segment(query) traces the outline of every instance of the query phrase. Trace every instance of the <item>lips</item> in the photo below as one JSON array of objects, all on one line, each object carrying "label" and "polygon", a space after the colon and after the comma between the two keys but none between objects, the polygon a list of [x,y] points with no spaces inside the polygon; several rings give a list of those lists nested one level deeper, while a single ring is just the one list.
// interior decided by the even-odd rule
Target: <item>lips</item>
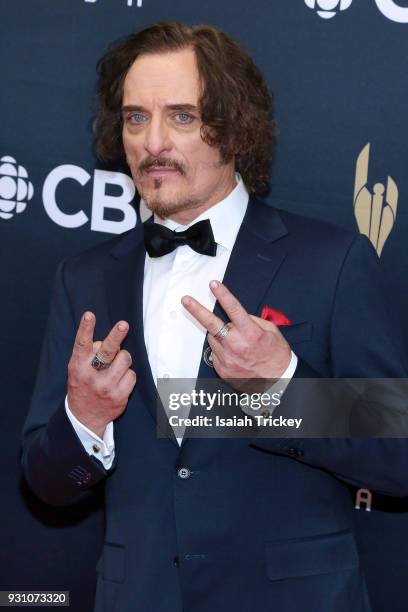
[{"label": "lips", "polygon": [[179,171],[173,168],[163,167],[151,167],[145,170],[145,175],[150,178],[157,179],[165,179],[176,176],[180,176]]},{"label": "lips", "polygon": [[151,167],[145,170],[145,172],[149,174],[158,174],[156,173],[162,174],[175,173],[179,172],[177,170],[173,168],[163,167]]}]

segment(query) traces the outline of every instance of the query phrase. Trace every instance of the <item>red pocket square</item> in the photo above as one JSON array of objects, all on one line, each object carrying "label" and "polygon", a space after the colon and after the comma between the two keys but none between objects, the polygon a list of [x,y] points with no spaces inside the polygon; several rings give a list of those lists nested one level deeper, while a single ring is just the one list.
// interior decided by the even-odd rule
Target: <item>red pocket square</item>
[{"label": "red pocket square", "polygon": [[286,315],[280,311],[271,307],[265,305],[262,309],[261,314],[261,318],[273,322],[277,327],[284,326],[288,326],[292,324],[292,321],[286,317]]}]

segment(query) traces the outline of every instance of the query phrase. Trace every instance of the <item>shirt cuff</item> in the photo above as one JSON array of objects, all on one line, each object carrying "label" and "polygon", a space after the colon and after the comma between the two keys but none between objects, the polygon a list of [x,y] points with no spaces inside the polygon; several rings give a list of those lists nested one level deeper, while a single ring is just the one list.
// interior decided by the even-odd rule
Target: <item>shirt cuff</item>
[{"label": "shirt cuff", "polygon": [[70,410],[69,408],[67,395],[65,401],[65,411],[77,435],[88,454],[93,456],[103,463],[104,468],[108,470],[112,465],[115,455],[115,449],[113,431],[113,421],[109,422],[106,427],[102,439],[98,436],[78,420]]},{"label": "shirt cuff", "polygon": [[298,359],[296,355],[291,350],[291,360],[287,368],[283,374],[282,373],[281,379],[288,379],[285,388],[290,381],[294,374],[298,363]]},{"label": "shirt cuff", "polygon": [[[298,363],[298,359],[295,353],[291,350],[291,359],[287,368],[279,379],[264,392],[265,395],[269,395],[274,401],[268,405],[267,410],[263,410],[264,416],[270,416],[274,411],[276,407],[280,404],[280,400],[283,395],[295,372]],[[247,407],[247,399],[241,405],[241,410],[252,417],[254,413]]]},{"label": "shirt cuff", "polygon": [[[295,353],[291,350],[291,360],[287,368],[282,375],[280,379],[275,382],[266,392],[271,396],[274,394],[278,394],[280,399],[282,397],[294,374],[298,363],[298,359]],[[274,410],[278,404],[274,405],[272,409],[269,409],[269,414],[272,414]]]}]

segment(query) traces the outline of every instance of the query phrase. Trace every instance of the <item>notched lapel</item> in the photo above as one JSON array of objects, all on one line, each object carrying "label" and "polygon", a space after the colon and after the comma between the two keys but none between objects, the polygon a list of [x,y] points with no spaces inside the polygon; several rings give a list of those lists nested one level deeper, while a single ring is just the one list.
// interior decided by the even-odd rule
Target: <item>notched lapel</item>
[{"label": "notched lapel", "polygon": [[[259,312],[264,304],[264,296],[268,291],[273,280],[284,261],[287,253],[283,238],[288,232],[278,212],[255,198],[250,198],[247,211],[236,240],[224,277],[223,282],[230,291],[237,297],[248,313],[253,314]],[[200,389],[200,379],[208,379],[217,377],[215,370],[206,364],[202,355],[196,390]],[[214,313],[225,321],[229,319],[217,301],[214,308]],[[191,417],[201,414],[199,406],[191,410]],[[187,441],[191,428],[187,428],[182,445],[182,449]],[[209,346],[206,336],[203,347],[203,355]]]},{"label": "notched lapel", "polygon": [[[283,263],[287,254],[284,237],[288,232],[278,212],[256,198],[251,197],[248,208],[239,232],[224,276],[223,283],[239,300],[248,313],[255,314],[263,307],[263,300],[271,285],[276,274]],[[210,378],[216,376],[214,370],[202,359],[199,372],[199,378]],[[215,303],[214,313],[225,321],[229,319],[218,302]],[[208,347],[208,343],[206,338],[203,348],[203,354]]]},{"label": "notched lapel", "polygon": [[143,328],[143,286],[144,264],[144,252],[143,243],[139,242],[131,250],[118,256],[113,252],[110,264],[105,271],[105,285],[108,310],[112,325],[122,319],[129,323],[129,331],[121,347],[128,350],[132,356],[133,366],[138,377],[137,388],[146,376],[146,369],[151,376],[150,368],[148,363],[146,349],[144,345]]},{"label": "notched lapel", "polygon": [[[128,350],[132,357],[133,363],[132,367],[136,372],[137,380],[134,392],[139,394],[143,403],[149,411],[155,422],[157,421],[157,394],[151,371],[144,339],[143,312],[143,289],[145,257],[146,253],[143,241],[143,234],[142,227],[134,229],[134,236],[127,235],[123,242],[119,243],[111,253],[110,265],[105,269],[105,285],[108,310],[112,325],[122,319],[129,322],[129,331],[121,347]],[[174,443],[177,444],[173,433]],[[172,430],[168,432],[170,438]]]}]

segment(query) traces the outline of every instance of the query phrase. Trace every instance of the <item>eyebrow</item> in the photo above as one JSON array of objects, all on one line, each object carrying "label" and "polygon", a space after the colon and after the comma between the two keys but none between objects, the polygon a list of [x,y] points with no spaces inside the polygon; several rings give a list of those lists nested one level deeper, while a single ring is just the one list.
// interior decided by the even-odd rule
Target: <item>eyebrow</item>
[{"label": "eyebrow", "polygon": [[[165,109],[173,111],[184,111],[197,112],[199,108],[195,105],[187,103],[177,103],[175,104],[171,104],[165,105]],[[123,113],[131,111],[142,112],[147,111],[143,106],[135,105],[127,105],[122,107],[121,112]]]}]

